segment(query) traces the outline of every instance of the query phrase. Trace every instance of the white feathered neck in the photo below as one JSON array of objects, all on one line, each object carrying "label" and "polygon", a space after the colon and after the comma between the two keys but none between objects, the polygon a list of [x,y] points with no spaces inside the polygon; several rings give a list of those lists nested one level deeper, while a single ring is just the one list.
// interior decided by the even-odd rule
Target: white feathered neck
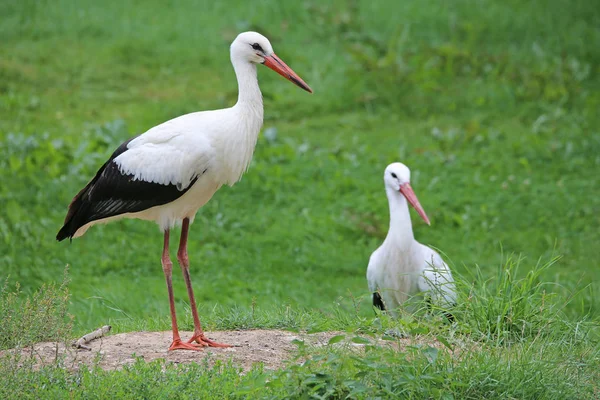
[{"label": "white feathered neck", "polygon": [[386,193],[388,198],[390,215],[390,224],[388,234],[384,241],[395,246],[409,247],[415,242],[409,210],[408,203],[405,197],[399,192],[386,187]]},{"label": "white feathered neck", "polygon": [[263,121],[264,112],[261,92],[258,84],[256,64],[250,62],[242,58],[237,58],[232,54],[231,61],[235,71],[238,84],[238,101],[230,110],[231,126],[218,139],[216,143],[221,149],[224,158],[223,161],[228,173],[224,177],[224,183],[231,185],[240,180],[243,174],[249,167]]}]

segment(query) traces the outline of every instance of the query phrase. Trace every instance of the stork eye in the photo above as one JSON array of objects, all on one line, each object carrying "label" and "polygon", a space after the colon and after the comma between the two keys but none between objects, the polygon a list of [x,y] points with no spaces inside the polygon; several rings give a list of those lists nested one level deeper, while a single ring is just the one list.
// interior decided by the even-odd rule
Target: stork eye
[{"label": "stork eye", "polygon": [[396,179],[397,179],[397,175],[393,172],[392,171],[391,176]]},{"label": "stork eye", "polygon": [[255,50],[260,51],[264,53],[264,51],[261,46],[257,43],[255,43],[250,46]]}]

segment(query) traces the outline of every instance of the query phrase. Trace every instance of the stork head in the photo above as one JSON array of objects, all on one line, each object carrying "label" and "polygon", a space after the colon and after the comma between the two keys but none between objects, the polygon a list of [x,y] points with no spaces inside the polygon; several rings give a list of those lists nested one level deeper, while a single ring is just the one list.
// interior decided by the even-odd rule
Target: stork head
[{"label": "stork head", "polygon": [[408,167],[401,163],[392,163],[386,167],[384,174],[384,181],[387,191],[393,193],[398,193],[406,198],[408,202],[429,226],[430,222],[410,184],[410,171]]},{"label": "stork head", "polygon": [[254,64],[262,64],[266,66],[292,82],[301,88],[311,93],[313,92],[311,88],[288,66],[275,54],[271,45],[268,39],[262,35],[256,32],[248,31],[239,34],[235,40],[231,43],[230,52],[232,60],[240,58]]}]

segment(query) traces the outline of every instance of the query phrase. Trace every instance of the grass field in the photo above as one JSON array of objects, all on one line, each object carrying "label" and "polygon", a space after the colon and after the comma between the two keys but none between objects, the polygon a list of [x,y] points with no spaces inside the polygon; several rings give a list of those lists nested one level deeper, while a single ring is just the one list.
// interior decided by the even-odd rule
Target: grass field
[{"label": "grass field", "polygon": [[[307,327],[292,321],[277,323],[268,317],[286,308],[302,313],[320,313],[313,325],[334,328],[321,320],[332,312],[344,321],[343,329],[359,329],[374,318],[368,303],[365,271],[369,255],[386,236],[388,212],[382,181],[383,168],[392,161],[404,161],[413,171],[412,185],[433,223],[428,227],[415,218],[415,237],[443,251],[456,274],[467,276],[477,269],[493,286],[507,258],[523,258],[517,273],[523,278],[540,261],[560,260],[541,271],[537,281],[560,298],[569,324],[600,319],[600,271],[596,259],[600,236],[600,7],[590,1],[406,1],[395,4],[369,1],[301,2],[102,2],[61,0],[0,2],[0,274],[30,294],[47,282],[60,282],[68,263],[70,302],[75,334],[110,322],[116,330],[169,328],[167,295],[160,266],[161,232],[149,222],[125,221],[94,228],[71,244],[54,242],[70,200],[122,141],[170,118],[193,111],[226,107],[236,102],[237,89],[227,47],[239,31],[256,30],[270,38],[276,52],[316,91],[311,96],[264,68],[258,70],[265,104],[265,124],[249,171],[237,186],[222,188],[199,213],[191,231],[190,253],[192,276],[201,311],[211,328],[238,327],[231,315],[245,315],[255,308],[265,315],[260,326]],[[492,347],[485,362],[472,359],[455,378],[464,383],[477,362],[490,368],[507,388],[520,387],[502,378],[502,356]],[[597,341],[570,344],[572,358],[598,362]],[[191,328],[191,319],[182,313],[187,301],[183,280],[175,273],[175,293],[184,327]],[[561,355],[549,342],[528,346],[524,360],[542,345],[552,359]],[[505,376],[530,382],[531,392],[496,392],[523,398],[538,387],[523,374]],[[309,372],[281,371],[281,393],[288,389],[286,374]],[[205,379],[228,380],[226,371]],[[328,372],[343,381],[346,372]],[[561,376],[558,369],[546,373],[547,377]],[[578,382],[594,382],[584,373]],[[389,355],[377,359],[387,365]]]}]

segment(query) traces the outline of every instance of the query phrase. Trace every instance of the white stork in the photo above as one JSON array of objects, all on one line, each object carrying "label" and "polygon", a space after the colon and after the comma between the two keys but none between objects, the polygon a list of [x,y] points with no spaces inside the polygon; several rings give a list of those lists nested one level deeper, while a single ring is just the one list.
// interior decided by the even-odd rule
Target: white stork
[{"label": "white stork", "polygon": [[[197,350],[203,346],[224,347],[230,346],[209,340],[203,332],[197,310],[190,278],[187,248],[188,230],[197,212],[223,184],[234,185],[249,166],[263,121],[263,108],[262,97],[257,78],[256,64],[263,64],[310,93],[312,89],[275,54],[268,39],[256,32],[246,32],[238,35],[230,46],[230,57],[237,77],[239,92],[237,104],[230,108],[186,114],[154,127],[119,146],[90,182],[72,200],[63,226],[57,234],[57,240],[82,236],[91,225],[124,218],[134,218],[155,221],[164,233],[164,245],[161,259],[169,296],[173,341],[169,349]],[[181,223],[182,230],[177,258],[182,269],[194,320],[194,335],[186,342],[182,342],[178,331],[172,285],[172,265],[168,249],[170,229]]]},{"label": "white stork", "polygon": [[[454,304],[456,298],[454,282],[450,270],[438,253],[414,239],[408,204],[412,206],[429,226],[429,220],[410,184],[410,170],[402,163],[392,163],[384,171],[384,182],[389,204],[390,216],[390,224],[388,234],[382,245],[371,255],[367,270],[368,289],[373,293],[373,305],[383,310],[388,310],[395,315],[395,310],[412,296],[423,294],[436,306],[447,308]],[[451,314],[445,314],[451,319]]]}]

